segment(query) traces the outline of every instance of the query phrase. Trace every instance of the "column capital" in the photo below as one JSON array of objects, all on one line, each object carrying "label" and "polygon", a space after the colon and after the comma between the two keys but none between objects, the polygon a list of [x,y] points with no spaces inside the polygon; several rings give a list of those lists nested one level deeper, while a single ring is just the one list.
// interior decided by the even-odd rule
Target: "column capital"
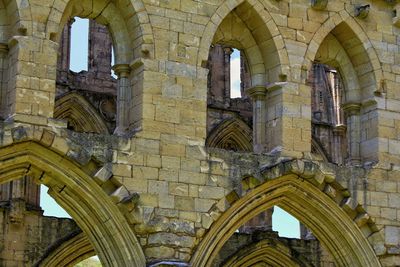
[{"label": "column capital", "polygon": [[225,53],[225,54],[230,55],[232,54],[234,50],[232,49],[234,48],[228,47],[223,47],[223,49]]},{"label": "column capital", "polygon": [[266,96],[267,92],[267,88],[264,86],[253,86],[255,87],[248,88],[245,90],[246,94],[250,96],[251,98],[256,99],[259,97],[261,97]]},{"label": "column capital", "polygon": [[346,125],[340,124],[341,125],[337,125],[333,128],[333,132],[338,134],[341,135],[345,133],[347,128]]},{"label": "column capital", "polygon": [[356,103],[351,102],[347,103],[342,104],[342,107],[344,111],[351,114],[355,114],[359,113],[361,108],[361,104],[360,103]]},{"label": "column capital", "polygon": [[129,65],[130,64],[115,64],[112,68],[115,72],[119,79],[120,78],[125,78],[129,76],[131,69]]}]

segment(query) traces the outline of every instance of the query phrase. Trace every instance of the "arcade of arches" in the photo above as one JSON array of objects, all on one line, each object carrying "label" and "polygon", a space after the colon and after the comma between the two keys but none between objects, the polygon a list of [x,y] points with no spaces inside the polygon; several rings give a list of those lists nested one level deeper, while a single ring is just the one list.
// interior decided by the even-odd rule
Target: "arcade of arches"
[{"label": "arcade of arches", "polygon": [[[397,1],[287,0],[159,0],[74,0],[32,1],[0,0],[0,224],[0,266],[70,266],[97,254],[103,266],[357,266],[362,267],[399,266],[400,258],[400,47],[400,5]],[[71,71],[71,28],[76,18],[88,19],[88,69],[80,72]],[[287,238],[272,230],[272,216],[277,205],[299,220],[300,238]],[[50,195],[73,219],[66,219],[44,216],[40,201],[39,184],[47,185]],[[232,74],[233,51],[240,61],[240,74]],[[240,98],[232,95],[232,78],[237,81]]]}]

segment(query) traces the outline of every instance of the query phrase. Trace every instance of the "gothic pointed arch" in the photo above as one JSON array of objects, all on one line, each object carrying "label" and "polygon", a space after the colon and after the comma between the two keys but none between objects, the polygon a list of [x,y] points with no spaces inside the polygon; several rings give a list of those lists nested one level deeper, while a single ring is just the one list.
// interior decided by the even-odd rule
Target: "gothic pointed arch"
[{"label": "gothic pointed arch", "polygon": [[[49,193],[61,207],[69,213],[89,239],[101,261],[103,266],[145,266],[145,258],[141,247],[124,215],[115,203],[121,203],[126,194],[121,194],[123,188],[118,188],[110,197],[96,181],[94,176],[99,176],[98,163],[90,159],[80,162],[71,159],[76,158],[77,154],[73,152],[62,151],[58,150],[63,146],[67,146],[66,141],[59,137],[57,143],[53,143],[56,134],[44,131],[40,142],[26,138],[15,142],[0,149],[0,184],[26,176],[31,177],[39,183],[46,185],[49,189]],[[24,133],[25,129],[19,128],[14,130]]]},{"label": "gothic pointed arch", "polygon": [[212,225],[199,245],[192,259],[193,266],[210,266],[223,245],[240,226],[258,214],[276,205],[289,212],[308,227],[329,252],[338,266],[376,267],[382,265],[371,245],[371,235],[379,234],[378,230],[366,212],[348,193],[339,183],[335,182],[334,173],[330,171],[328,166],[299,160],[284,161],[273,166],[263,169],[264,182],[250,190],[244,196],[240,197],[234,192],[228,195],[226,200],[230,205]]},{"label": "gothic pointed arch", "polygon": [[65,24],[75,16],[85,18],[95,19],[99,24],[107,25],[112,36],[115,52],[115,64],[130,64],[134,58],[142,56],[140,50],[132,46],[137,44],[146,46],[145,51],[152,50],[153,38],[152,28],[147,26],[149,23],[148,15],[142,1],[135,1],[125,0],[113,2],[102,0],[94,0],[96,1],[85,0],[81,1],[73,0],[63,2],[63,3],[56,7],[52,7],[52,12],[55,19],[47,21],[46,28],[46,32],[51,40],[58,42]]},{"label": "gothic pointed arch", "polygon": [[97,110],[82,96],[76,93],[69,93],[62,96],[56,100],[55,104],[54,117],[58,119],[62,119],[66,120],[73,129],[78,132],[91,132],[103,134],[108,134],[108,129],[104,121]]},{"label": "gothic pointed arch", "polygon": [[[311,71],[312,65],[320,57],[321,47],[328,39],[334,37],[341,46],[330,52],[329,60],[341,65],[342,71],[347,77],[342,77],[350,83],[355,81],[357,84],[347,86],[346,90],[360,90],[358,97],[366,100],[373,97],[375,91],[380,89],[380,81],[382,77],[382,68],[378,60],[378,56],[366,33],[364,31],[351,15],[345,12],[342,17],[337,14],[326,21],[318,30],[311,41],[306,53],[304,64]],[[345,55],[341,54],[341,50],[345,51]]]},{"label": "gothic pointed arch", "polygon": [[265,266],[288,267],[312,267],[313,265],[309,263],[304,259],[298,255],[299,253],[294,251],[283,243],[278,240],[262,240],[242,249],[240,249],[230,258],[222,265],[225,267],[242,267],[259,266],[256,264],[265,264]]},{"label": "gothic pointed arch", "polygon": [[241,151],[245,151],[249,152],[252,151],[252,131],[250,127],[242,120],[237,118],[226,120],[224,121],[214,128],[208,137],[206,142],[206,146],[230,150]]},{"label": "gothic pointed arch", "polygon": [[258,0],[250,0],[232,1],[228,0],[229,4],[224,3],[215,13],[206,28],[201,41],[198,60],[200,65],[208,59],[210,45],[215,44],[222,44],[231,46],[241,50],[246,56],[251,74],[252,86],[262,85],[266,82],[273,82],[279,80],[279,75],[287,72],[289,68],[280,62],[287,62],[287,53],[283,50],[279,50],[279,44],[282,40],[280,36],[273,35],[272,32],[278,32],[278,29],[269,13]]},{"label": "gothic pointed arch", "polygon": [[35,265],[35,266],[48,267],[55,266],[62,267],[73,266],[83,260],[95,255],[95,252],[92,245],[89,240],[84,233],[80,232],[74,232],[65,240],[56,240],[55,242]]}]

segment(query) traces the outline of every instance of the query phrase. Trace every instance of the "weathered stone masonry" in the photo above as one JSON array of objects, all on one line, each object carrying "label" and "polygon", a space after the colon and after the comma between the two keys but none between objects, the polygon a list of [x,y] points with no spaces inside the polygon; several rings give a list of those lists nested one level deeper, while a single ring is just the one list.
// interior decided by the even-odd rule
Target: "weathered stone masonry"
[{"label": "weathered stone masonry", "polygon": [[[3,192],[1,241],[0,266],[68,266],[96,253],[104,266],[142,266],[159,264],[185,266],[243,266],[244,262],[250,264],[285,266],[328,266],[333,262],[338,266],[397,266],[400,261],[400,97],[398,86],[400,74],[398,1],[276,0],[82,0],[28,1],[0,0],[0,111],[2,119],[0,141],[0,179],[3,189],[11,181],[16,185],[28,181],[48,186],[50,195],[71,215],[83,233],[52,240],[53,235],[44,233],[45,242],[11,242],[26,231],[40,231],[44,221],[62,222],[41,217],[34,184],[28,186],[33,190],[14,198]],[[292,247],[294,243],[273,238],[238,244],[236,256],[220,259],[235,240],[235,231],[252,219],[278,205],[299,219],[318,241],[297,240],[302,249]],[[104,52],[84,73],[71,73],[68,66],[68,28],[74,17],[91,18],[93,38],[105,39],[103,48],[92,42],[92,51]],[[218,62],[213,56],[216,47],[239,49],[245,60],[242,99],[230,99],[226,94],[226,77],[216,77]],[[321,86],[315,71],[316,64],[337,71],[338,86]],[[110,65],[111,42],[115,53],[115,67]],[[309,252],[313,257],[300,257],[296,251]],[[34,245],[40,243],[43,248],[31,255]],[[66,223],[71,229],[65,232],[77,231],[73,222]],[[318,112],[329,115],[329,119],[318,119]],[[260,226],[264,221],[253,220],[250,226]],[[108,75],[112,68],[116,71],[117,80]],[[26,208],[33,199],[37,209]],[[324,249],[309,248],[313,242]]]}]

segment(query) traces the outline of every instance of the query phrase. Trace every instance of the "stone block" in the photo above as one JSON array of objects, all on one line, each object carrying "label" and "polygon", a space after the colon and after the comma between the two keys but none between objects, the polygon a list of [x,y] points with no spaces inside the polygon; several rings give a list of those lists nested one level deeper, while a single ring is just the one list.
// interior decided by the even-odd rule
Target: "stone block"
[{"label": "stone block", "polygon": [[195,198],[194,204],[195,202],[195,208],[194,210],[198,212],[208,212],[211,208],[216,202],[216,201],[211,199],[207,199]]},{"label": "stone block", "polygon": [[175,209],[185,211],[194,211],[195,209],[195,205],[194,198],[190,197],[179,196],[175,196]]}]

